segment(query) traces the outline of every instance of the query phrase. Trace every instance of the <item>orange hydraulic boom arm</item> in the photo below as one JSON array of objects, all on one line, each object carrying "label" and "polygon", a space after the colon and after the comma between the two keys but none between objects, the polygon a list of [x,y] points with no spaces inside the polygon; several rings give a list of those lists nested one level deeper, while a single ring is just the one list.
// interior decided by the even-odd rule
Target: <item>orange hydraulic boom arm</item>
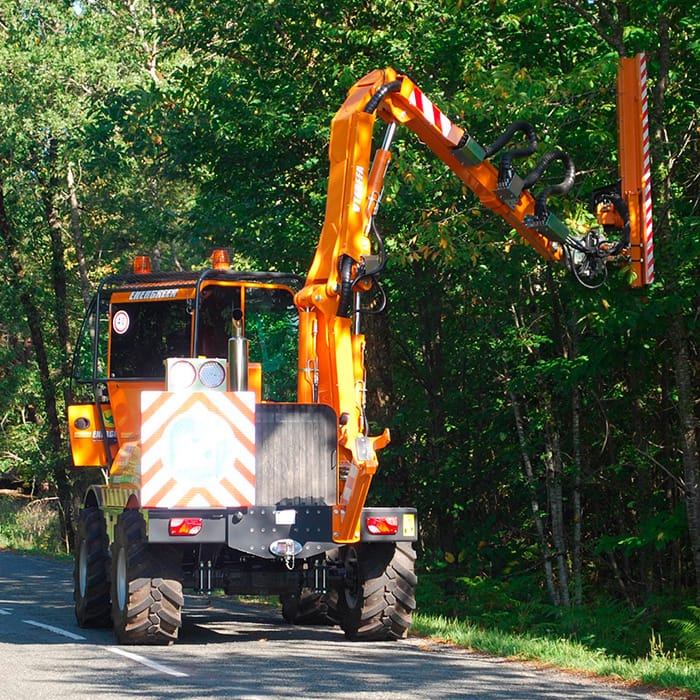
[{"label": "orange hydraulic boom arm", "polygon": [[[342,478],[334,521],[334,539],[339,543],[359,540],[358,523],[373,474],[377,467],[376,451],[389,442],[388,430],[378,437],[368,437],[364,408],[365,402],[364,337],[359,330],[359,294],[370,289],[385,260],[371,253],[371,224],[381,199],[384,177],[391,158],[389,150],[397,124],[409,127],[477,196],[481,202],[515,228],[545,259],[564,262],[587,287],[605,271],[607,260],[621,255],[631,246],[646,246],[639,217],[632,219],[627,201],[632,190],[643,190],[642,175],[628,174],[622,194],[607,188],[595,199],[599,221],[605,231],[622,230],[622,240],[611,243],[598,228],[578,238],[547,208],[548,197],[566,193],[574,183],[575,167],[566,152],[550,151],[524,179],[512,169],[512,159],[534,153],[538,142],[528,122],[515,122],[503,136],[485,148],[443,114],[408,77],[388,68],[371,72],[354,85],[332,122],[329,150],[330,168],[325,219],[317,248],[304,288],[295,297],[301,313],[299,400],[331,404],[339,416],[339,461]],[[557,160],[564,162],[564,181],[533,195],[530,190],[551,163]],[[497,168],[488,159],[507,144],[517,131],[526,135],[527,147],[504,152]],[[388,124],[384,142],[372,158],[372,136],[377,115]],[[634,287],[652,281],[633,261]],[[643,128],[641,124],[635,138],[641,141]],[[629,178],[640,180],[636,189]]]}]

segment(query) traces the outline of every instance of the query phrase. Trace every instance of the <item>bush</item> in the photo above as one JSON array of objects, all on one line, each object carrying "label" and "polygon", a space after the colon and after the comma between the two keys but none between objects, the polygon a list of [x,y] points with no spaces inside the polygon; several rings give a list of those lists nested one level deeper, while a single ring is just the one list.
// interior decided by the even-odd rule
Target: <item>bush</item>
[{"label": "bush", "polygon": [[0,499],[0,548],[7,548],[17,550],[42,551],[54,553],[65,550],[64,544],[61,540],[57,498],[51,498],[29,499],[25,497],[2,495]]},{"label": "bush", "polygon": [[485,576],[466,576],[455,566],[435,566],[430,570],[420,572],[417,593],[418,610],[425,615],[441,616],[469,623],[481,629],[518,635],[522,634],[554,640],[566,640],[580,644],[594,653],[602,653],[631,659],[642,658],[661,645],[672,652],[679,650],[694,658],[700,657],[700,609],[691,610],[695,619],[668,621],[687,611],[687,601],[671,594],[647,598],[644,605],[632,608],[624,602],[589,590],[586,603],[582,606],[556,607],[549,602],[537,576],[518,575],[505,578],[492,578]]}]

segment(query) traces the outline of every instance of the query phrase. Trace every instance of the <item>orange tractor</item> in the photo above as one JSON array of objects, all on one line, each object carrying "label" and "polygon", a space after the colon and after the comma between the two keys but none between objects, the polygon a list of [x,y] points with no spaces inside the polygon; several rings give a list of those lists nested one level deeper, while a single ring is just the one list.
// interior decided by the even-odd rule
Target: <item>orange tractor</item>
[{"label": "orange tractor", "polygon": [[[121,643],[169,643],[177,638],[182,619],[183,592],[279,595],[287,622],[337,622],[351,640],[389,640],[404,637],[411,624],[416,584],[414,543],[419,535],[416,510],[409,507],[366,507],[367,494],[378,465],[377,452],[390,442],[389,431],[371,437],[365,412],[366,376],[364,363],[363,294],[375,294],[386,256],[373,221],[379,204],[396,126],[407,126],[490,208],[517,230],[543,257],[565,263],[584,284],[598,284],[610,260],[630,265],[632,284],[640,287],[654,279],[646,153],[642,57],[621,62],[620,118],[629,137],[623,148],[621,183],[594,194],[599,226],[577,237],[549,209],[548,198],[566,193],[573,183],[574,165],[563,151],[552,151],[524,178],[515,171],[513,160],[533,153],[538,145],[531,125],[518,121],[491,146],[483,147],[442,113],[409,78],[391,69],[377,70],[356,83],[332,123],[326,216],[315,256],[305,280],[289,273],[233,271],[224,250],[215,251],[211,267],[197,272],[151,272],[148,257],[136,258],[133,273],[109,276],[100,283],[77,342],[73,376],[75,403],[67,409],[74,466],[102,469],[105,482],[87,488],[77,528],[75,568],[75,611],[80,626],[112,625]],[[562,161],[566,175],[560,184],[531,192],[553,161]],[[372,138],[377,115],[388,125],[382,146],[372,154]],[[503,151],[518,132],[525,135],[525,147]],[[501,152],[497,167],[488,159]]]}]

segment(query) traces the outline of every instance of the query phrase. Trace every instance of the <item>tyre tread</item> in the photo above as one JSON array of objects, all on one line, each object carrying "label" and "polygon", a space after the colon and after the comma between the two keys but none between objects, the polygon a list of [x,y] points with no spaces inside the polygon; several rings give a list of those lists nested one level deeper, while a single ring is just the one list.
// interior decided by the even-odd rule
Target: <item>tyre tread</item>
[{"label": "tyre tread", "polygon": [[365,544],[358,548],[359,569],[358,574],[360,578],[355,606],[350,605],[345,596],[341,595],[342,608],[341,625],[349,639],[357,641],[380,641],[397,640],[405,637],[412,622],[412,614],[416,607],[415,590],[417,579],[414,570],[416,556],[410,541],[397,543]]},{"label": "tyre tread", "polygon": [[[81,510],[77,528],[74,569],[74,595],[76,620],[81,628],[102,628],[111,626],[111,612],[109,570],[109,544],[104,513],[98,507],[88,507]],[[80,579],[82,543],[86,544],[87,551],[86,570],[86,587],[85,596],[81,594]]]},{"label": "tyre tread", "polygon": [[142,515],[136,510],[126,510],[119,518],[115,533],[115,554],[120,547],[125,549],[127,562],[128,594],[125,609],[119,610],[116,592],[116,572],[112,580],[114,630],[118,640],[125,644],[169,644],[177,639],[181,621],[183,603],[182,584],[177,578],[164,578],[164,573],[173,569],[173,563],[167,560],[167,556],[160,557],[155,549],[149,548],[145,534],[145,522]]}]

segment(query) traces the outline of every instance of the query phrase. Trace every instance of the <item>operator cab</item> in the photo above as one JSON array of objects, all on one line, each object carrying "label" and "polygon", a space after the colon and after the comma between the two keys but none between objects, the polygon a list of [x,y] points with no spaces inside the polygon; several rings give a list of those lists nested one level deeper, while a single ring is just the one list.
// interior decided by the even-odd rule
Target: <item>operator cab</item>
[{"label": "operator cab", "polygon": [[299,314],[294,302],[294,290],[302,282],[294,276],[278,273],[244,273],[218,267],[190,273],[151,273],[147,266],[145,271],[112,276],[102,282],[85,318],[75,351],[71,389],[75,404],[69,407],[72,442],[75,466],[108,466],[115,455],[116,445],[137,439],[140,432],[140,398],[143,391],[166,391],[166,363],[172,358],[217,359],[225,367],[230,339],[238,332],[248,340],[248,383],[258,402],[294,403],[298,395],[298,360]]},{"label": "operator cab", "polygon": [[227,358],[228,339],[234,335],[233,316],[240,315],[242,332],[249,342],[249,362],[261,366],[261,401],[293,402],[297,396],[297,354],[299,318],[291,287],[279,284],[264,284],[247,280],[205,279],[201,281],[174,278],[167,288],[168,280],[163,278],[156,289],[143,279],[137,288],[125,276],[116,287],[102,289],[98,292],[100,312],[97,312],[98,298],[94,299],[83,325],[74,358],[73,379],[77,394],[81,386],[109,380],[165,382],[165,362],[168,358],[185,357]]},{"label": "operator cab", "polygon": [[267,401],[296,401],[297,379],[297,361],[298,313],[293,301],[292,291],[285,287],[250,286],[240,283],[232,284],[212,281],[202,286],[195,297],[161,300],[145,300],[121,299],[121,292],[110,306],[109,379],[165,379],[165,360],[177,357],[198,357],[227,358],[228,338],[234,336],[233,319],[235,313],[242,314],[243,334],[249,341],[249,362],[260,365],[262,370],[261,399]]}]

